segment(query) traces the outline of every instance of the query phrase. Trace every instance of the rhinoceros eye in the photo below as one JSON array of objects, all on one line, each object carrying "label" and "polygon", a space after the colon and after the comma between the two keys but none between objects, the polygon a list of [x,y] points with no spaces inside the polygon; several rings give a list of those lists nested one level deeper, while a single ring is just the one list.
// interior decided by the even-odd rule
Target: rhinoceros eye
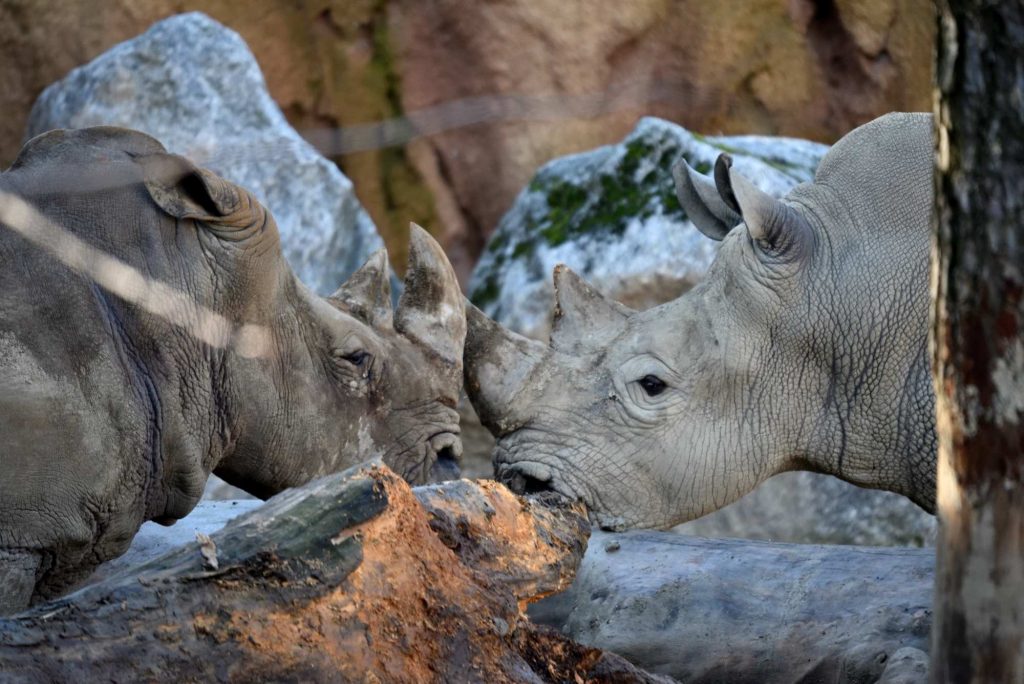
[{"label": "rhinoceros eye", "polygon": [[362,367],[368,362],[370,355],[367,351],[358,350],[344,355],[341,357],[346,361],[357,367]]},{"label": "rhinoceros eye", "polygon": [[656,376],[650,374],[645,376],[638,381],[640,385],[647,394],[649,396],[656,396],[662,393],[667,387],[666,383]]}]

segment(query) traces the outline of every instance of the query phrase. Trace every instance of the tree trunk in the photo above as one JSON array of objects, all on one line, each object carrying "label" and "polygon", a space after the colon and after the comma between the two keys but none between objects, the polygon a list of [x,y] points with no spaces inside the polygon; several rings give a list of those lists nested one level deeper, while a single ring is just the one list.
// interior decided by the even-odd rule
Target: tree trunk
[{"label": "tree trunk", "polygon": [[594,533],[574,583],[564,592],[530,606],[531,620],[559,628],[567,637],[592,647],[615,652],[645,670],[665,674],[690,684],[790,684],[796,682],[877,682],[892,662],[895,669],[913,669],[918,660],[897,657],[898,652],[916,652],[924,662],[931,620],[934,554],[930,549],[797,545],[740,540],[706,539],[658,532]]},{"label": "tree trunk", "polygon": [[1024,445],[1024,344],[1024,164],[1024,7],[1019,0],[940,0],[940,33],[937,69],[938,171],[936,178],[936,256],[933,269],[935,311],[933,325],[939,444],[938,501],[940,532],[938,547],[931,675],[935,682],[1024,682],[1024,475],[1021,462]]},{"label": "tree trunk", "polygon": [[457,482],[421,490],[418,500],[403,481],[384,467],[374,466],[329,477],[281,495],[211,535],[54,602],[0,622],[0,680],[4,682],[158,681],[356,681],[360,682],[525,681],[665,682],[642,672],[619,657],[576,644],[550,630],[533,626],[521,615],[525,602],[567,587],[582,556],[589,528],[580,506],[521,499],[495,483]]}]

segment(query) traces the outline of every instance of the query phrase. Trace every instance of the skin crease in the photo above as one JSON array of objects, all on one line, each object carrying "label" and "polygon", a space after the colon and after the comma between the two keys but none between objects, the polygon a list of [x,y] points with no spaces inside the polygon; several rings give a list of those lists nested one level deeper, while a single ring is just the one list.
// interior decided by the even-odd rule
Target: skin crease
[{"label": "skin crease", "polygon": [[[893,114],[862,126],[837,143],[822,161],[814,182],[797,186],[781,202],[770,199],[726,167],[742,222],[727,232],[718,255],[701,284],[675,301],[636,313],[605,299],[564,266],[555,270],[556,306],[549,348],[506,331],[471,306],[467,308],[466,381],[468,394],[485,425],[498,437],[494,458],[498,476],[516,488],[547,487],[586,501],[599,525],[612,529],[671,526],[711,512],[735,500],[772,475],[797,468],[829,473],[855,484],[903,493],[927,510],[934,511],[935,471],[934,397],[927,354],[928,274],[932,196],[932,122],[924,114]],[[681,194],[681,203],[692,217],[701,209]]]},{"label": "skin crease", "polygon": [[[0,615],[67,591],[103,561],[121,555],[146,519],[168,524],[188,514],[199,500],[211,471],[262,498],[377,455],[414,484],[426,481],[439,454],[456,459],[461,450],[457,412],[465,324],[457,280],[438,244],[414,225],[406,290],[392,313],[387,259],[382,249],[330,298],[315,296],[296,279],[282,256],[274,218],[246,191],[165,151],[158,142],[138,132],[112,128],[49,132],[29,142],[11,169],[0,176],[0,191],[27,203],[42,216],[8,211],[0,238],[0,500]],[[47,226],[56,226],[56,239],[43,240]]]}]

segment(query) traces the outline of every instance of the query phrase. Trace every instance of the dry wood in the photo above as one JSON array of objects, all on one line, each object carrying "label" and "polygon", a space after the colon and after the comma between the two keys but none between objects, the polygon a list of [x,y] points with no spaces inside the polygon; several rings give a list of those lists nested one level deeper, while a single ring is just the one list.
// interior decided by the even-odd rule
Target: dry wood
[{"label": "dry wood", "polygon": [[459,482],[421,490],[422,505],[405,483],[386,468],[375,465],[322,479],[281,495],[209,536],[54,602],[0,622],[0,681],[33,682],[131,681],[357,681],[361,682],[504,681],[658,681],[620,658],[573,643],[550,630],[534,627],[523,617],[519,604],[563,588],[570,582],[584,550],[589,528],[579,505],[523,500],[496,483]]}]

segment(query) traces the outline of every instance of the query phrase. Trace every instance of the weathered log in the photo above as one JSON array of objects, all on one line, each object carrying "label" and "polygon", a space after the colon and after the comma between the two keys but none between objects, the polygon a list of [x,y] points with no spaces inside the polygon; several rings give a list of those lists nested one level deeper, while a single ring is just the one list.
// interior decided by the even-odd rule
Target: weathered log
[{"label": "weathered log", "polygon": [[326,478],[281,495],[237,519],[202,543],[192,542],[139,567],[130,568],[62,599],[0,622],[0,681],[358,681],[419,682],[442,681],[657,681],[618,657],[572,643],[552,631],[533,627],[522,615],[520,603],[567,586],[583,553],[589,528],[579,505],[522,500],[498,484],[461,482],[424,489],[422,506],[405,483],[384,467],[373,465]]},{"label": "weathered log", "polygon": [[[935,554],[928,549],[815,546],[687,537],[668,533],[635,532],[616,534],[595,532],[574,583],[567,591],[530,606],[531,620],[558,628],[567,636],[591,647],[612,651],[650,672],[663,673],[689,683],[878,682],[891,657],[900,649],[928,650]],[[912,651],[901,652],[899,669],[912,670],[920,659],[907,658]],[[914,681],[896,678],[896,671],[887,673],[891,681]]]}]

